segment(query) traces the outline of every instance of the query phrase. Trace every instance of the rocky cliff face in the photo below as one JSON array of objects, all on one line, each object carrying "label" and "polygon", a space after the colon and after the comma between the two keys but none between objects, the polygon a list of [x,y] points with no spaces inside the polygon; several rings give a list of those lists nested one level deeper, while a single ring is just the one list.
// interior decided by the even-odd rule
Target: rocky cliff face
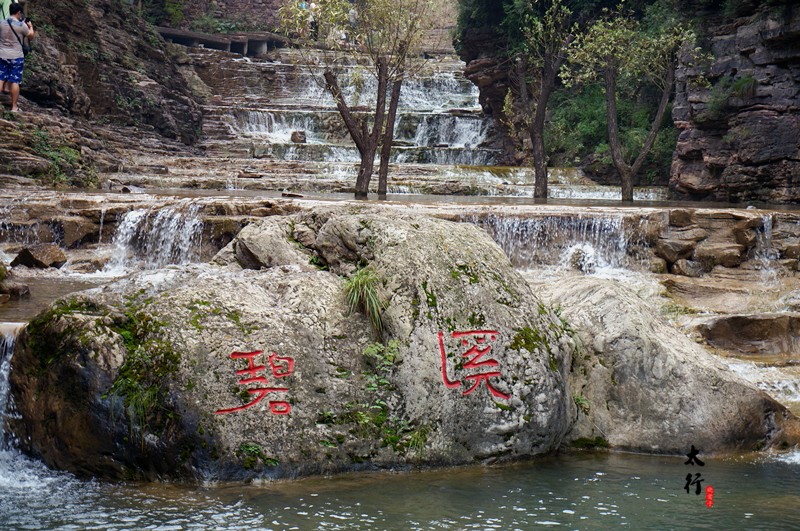
[{"label": "rocky cliff face", "polygon": [[129,3],[107,0],[48,2],[41,0],[30,0],[25,8],[38,30],[34,54],[28,55],[24,82],[21,88],[23,97],[43,106],[57,108],[76,116],[102,118],[118,123],[149,128],[161,135],[190,144],[196,141],[200,133],[202,116],[199,106],[163,42],[154,29],[137,16]]},{"label": "rocky cliff face", "polygon": [[512,165],[520,164],[526,158],[526,154],[518,152],[514,141],[510,138],[508,128],[502,124],[503,106],[506,95],[511,86],[509,77],[510,67],[502,53],[503,40],[490,28],[467,28],[459,38],[459,56],[466,64],[464,76],[477,86],[480,92],[480,104],[485,114],[495,117],[495,147],[502,149],[503,153],[498,163]]},{"label": "rocky cliff face", "polygon": [[800,201],[800,43],[800,6],[788,6],[759,11],[749,16],[708,27],[712,57],[709,65],[692,66],[685,60],[678,71],[673,118],[681,131],[672,165],[670,187],[675,197],[737,202],[760,201],[787,203]]},{"label": "rocky cliff face", "polygon": [[[49,2],[30,0],[26,5],[26,14],[32,18],[37,32],[33,53],[28,55],[21,91],[22,115],[5,114],[0,121],[0,132],[5,140],[0,148],[0,163],[5,169],[0,176],[0,184],[30,184],[29,177],[56,186],[68,185],[86,188],[99,186],[98,173],[121,167],[128,163],[131,148],[150,153],[185,153],[188,145],[195,144],[201,132],[202,112],[192,89],[197,83],[185,66],[190,60],[180,48],[168,45],[139,17],[128,3],[111,0]],[[8,99],[0,99],[7,106]]]}]

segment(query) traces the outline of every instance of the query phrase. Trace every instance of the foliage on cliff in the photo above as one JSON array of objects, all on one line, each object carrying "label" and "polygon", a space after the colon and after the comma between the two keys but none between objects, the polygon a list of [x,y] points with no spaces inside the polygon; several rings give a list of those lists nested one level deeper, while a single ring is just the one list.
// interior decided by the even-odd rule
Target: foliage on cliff
[{"label": "foliage on cliff", "polygon": [[160,26],[187,29],[208,33],[228,33],[272,30],[275,12],[269,6],[261,5],[257,7],[253,7],[253,11],[260,11],[261,17],[251,16],[246,12],[233,9],[223,9],[213,0],[136,0],[135,7],[136,12],[150,23]]},{"label": "foliage on cliff", "polygon": [[[593,178],[601,182],[620,182],[613,175],[611,152],[605,129],[605,104],[600,84],[586,84],[581,87],[568,88],[558,83],[551,98],[555,104],[546,112],[548,116],[543,132],[549,166],[582,164]],[[497,44],[494,55],[505,59],[509,64],[518,64],[517,58],[529,58],[535,56],[530,40],[531,29],[546,18],[550,2],[525,0],[504,0],[500,10],[496,3],[482,0],[461,0],[458,34],[462,57],[468,60],[475,57],[473,50],[481,48],[471,45],[470,40],[493,39]],[[649,131],[659,103],[660,93],[642,86],[633,79],[628,79],[621,88],[626,94],[620,101],[620,115],[622,152],[637,153]],[[676,134],[670,122],[666,124],[655,140],[655,146],[643,163],[643,170],[636,182],[666,184]],[[639,30],[643,35],[651,33],[673,21],[677,15],[677,4],[670,0],[635,0],[624,4],[626,12],[634,19],[643,21]],[[530,155],[530,148],[519,133],[530,129],[531,123],[521,101],[527,100],[519,90],[519,73],[509,72],[509,84],[513,89],[503,105],[503,118],[511,133],[517,151]],[[601,0],[567,0],[562,3],[571,12],[577,35],[610,8],[617,8],[622,2]],[[534,80],[531,90],[537,91]]]}]

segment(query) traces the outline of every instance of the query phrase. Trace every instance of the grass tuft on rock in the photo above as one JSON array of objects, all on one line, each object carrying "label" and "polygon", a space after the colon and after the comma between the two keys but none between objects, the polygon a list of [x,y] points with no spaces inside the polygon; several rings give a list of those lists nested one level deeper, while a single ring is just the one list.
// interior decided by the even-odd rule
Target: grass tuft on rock
[{"label": "grass tuft on rock", "polygon": [[382,314],[385,308],[385,304],[378,295],[377,287],[380,281],[374,271],[368,268],[362,268],[355,273],[352,278],[346,280],[345,291],[348,304],[351,312],[360,311],[367,317],[375,333],[380,337],[383,331]]}]

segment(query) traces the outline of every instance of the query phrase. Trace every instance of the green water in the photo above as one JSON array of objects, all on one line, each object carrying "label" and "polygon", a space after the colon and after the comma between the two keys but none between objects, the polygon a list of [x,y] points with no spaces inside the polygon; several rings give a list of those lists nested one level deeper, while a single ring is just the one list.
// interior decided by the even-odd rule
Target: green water
[{"label": "green water", "polygon": [[[553,457],[512,465],[487,467],[479,466],[419,472],[375,472],[249,485],[184,486],[164,484],[109,484],[76,480],[69,475],[52,472],[14,452],[0,452],[0,529],[151,529],[168,530],[201,529],[239,530],[268,529],[384,529],[388,530],[469,529],[537,529],[544,526],[566,529],[766,529],[800,529],[800,457],[781,460],[768,457],[706,460],[703,468],[684,465],[685,458],[640,456],[627,454],[583,454]],[[687,472],[701,472],[704,486],[713,485],[715,490],[714,507],[705,507],[705,496],[683,490]]]}]

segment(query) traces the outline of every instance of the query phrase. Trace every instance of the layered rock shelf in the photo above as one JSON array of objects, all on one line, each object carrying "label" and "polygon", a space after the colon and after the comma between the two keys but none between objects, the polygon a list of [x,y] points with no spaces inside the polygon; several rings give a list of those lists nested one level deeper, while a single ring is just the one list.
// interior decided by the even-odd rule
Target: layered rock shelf
[{"label": "layered rock shelf", "polygon": [[[32,321],[21,335],[11,369],[12,394],[19,414],[7,422],[25,450],[57,468],[109,478],[214,478],[279,477],[353,469],[516,459],[549,452],[573,440],[601,437],[616,448],[663,453],[681,453],[687,437],[720,453],[798,442],[798,421],[785,407],[742,380],[712,356],[650,312],[636,295],[611,283],[588,279],[544,287],[519,275],[501,249],[479,228],[400,209],[318,205],[306,212],[254,221],[214,257],[210,265],[189,265],[136,274],[96,289],[65,298]],[[369,271],[372,310],[364,299],[348,308],[347,293]],[[693,396],[693,407],[683,407],[687,396]],[[562,315],[550,303],[568,309]]]},{"label": "layered rock shelf", "polygon": [[800,50],[795,44],[800,36],[800,11],[796,7],[764,8],[751,16],[709,27],[711,63],[708,67],[687,62],[678,70],[676,99],[672,115],[680,133],[671,171],[670,188],[676,197],[737,202],[758,200],[775,203],[796,203],[800,194]]}]

